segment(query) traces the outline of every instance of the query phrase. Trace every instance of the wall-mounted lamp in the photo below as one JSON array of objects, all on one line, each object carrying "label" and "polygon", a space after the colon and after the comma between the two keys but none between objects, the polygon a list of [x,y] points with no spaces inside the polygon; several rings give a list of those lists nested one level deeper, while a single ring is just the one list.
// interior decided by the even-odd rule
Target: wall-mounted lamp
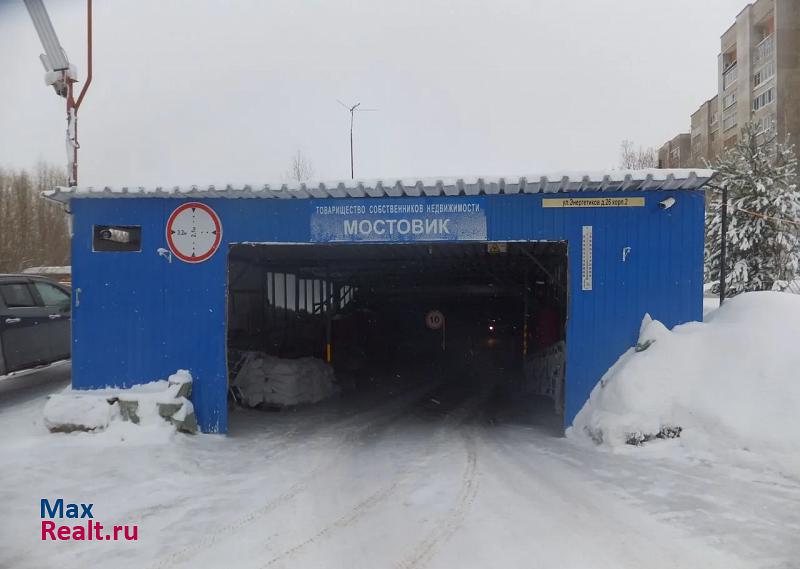
[{"label": "wall-mounted lamp", "polygon": [[157,250],[157,254],[162,257],[168,260],[168,264],[172,262],[172,253],[168,250],[164,248],[158,248]]},{"label": "wall-mounted lamp", "polygon": [[659,202],[659,208],[664,210],[669,209],[674,206],[676,202],[675,198],[671,197],[669,197]]}]

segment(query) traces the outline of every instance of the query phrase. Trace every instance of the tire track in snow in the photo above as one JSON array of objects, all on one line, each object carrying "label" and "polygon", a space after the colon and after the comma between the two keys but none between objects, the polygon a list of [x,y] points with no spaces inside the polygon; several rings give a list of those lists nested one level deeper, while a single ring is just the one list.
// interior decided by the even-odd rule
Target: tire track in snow
[{"label": "tire track in snow", "polygon": [[451,536],[458,530],[469,512],[478,492],[479,486],[479,476],[477,464],[477,451],[474,435],[471,430],[463,437],[467,452],[467,461],[462,477],[461,487],[455,503],[444,517],[436,525],[435,529],[426,537],[418,543],[411,553],[394,566],[397,569],[411,569],[424,567],[434,554],[438,548],[448,541]]},{"label": "tire track in snow", "polygon": [[[274,443],[264,450],[271,463],[284,456],[287,450],[292,449],[301,437],[309,439],[325,431],[335,431],[359,420],[363,416],[377,413],[375,408],[382,409],[399,405],[412,405],[431,391],[434,387],[428,386],[421,387],[417,386],[401,394],[399,398],[395,395],[383,395],[374,401],[367,401],[372,407],[351,412],[331,423],[324,423],[320,421],[311,426],[294,425],[281,435],[281,440]],[[127,514],[122,517],[112,520],[108,525],[118,525],[136,523],[141,523],[144,518],[153,513],[169,509],[186,497],[177,497],[169,503],[161,502]],[[207,486],[206,491],[211,492],[219,490],[217,483],[212,483]],[[307,417],[302,419],[313,420],[315,417]],[[270,437],[275,435],[269,431]]]},{"label": "tire track in snow", "polygon": [[[171,568],[178,563],[189,560],[201,552],[209,549],[221,541],[237,533],[243,528],[288,502],[304,490],[312,479],[327,470],[342,458],[345,454],[333,451],[334,459],[323,463],[315,467],[287,489],[257,509],[229,524],[223,526],[213,533],[207,535],[202,539],[171,554],[150,567],[153,569]],[[387,426],[403,416],[407,409],[426,396],[438,384],[433,384],[420,390],[414,390],[400,402],[392,401],[388,406],[392,412],[386,416],[386,408],[372,409],[326,426],[325,429],[335,431],[348,424],[364,420],[362,415],[376,415],[365,424],[356,425],[353,431],[342,437],[337,444],[338,449],[378,427]],[[288,448],[290,440],[276,445]],[[312,434],[323,429],[314,428]]]},{"label": "tire track in snow", "polygon": [[392,494],[400,484],[403,478],[402,476],[360,502],[346,514],[338,518],[333,522],[323,528],[311,537],[300,543],[284,551],[271,559],[260,567],[264,568],[273,566],[274,564],[287,558],[297,553],[336,530],[345,528],[357,521],[376,505]]},{"label": "tire track in snow", "polygon": [[[592,556],[601,566],[667,568],[739,568],[752,566],[741,564],[739,559],[713,547],[709,541],[692,535],[691,530],[666,524],[634,503],[611,493],[584,469],[555,455],[547,456],[532,446],[521,452],[520,446],[514,446],[497,430],[480,430],[478,441],[492,462],[491,476],[494,482],[514,491],[531,512],[535,512],[539,519],[530,519],[532,525],[545,524],[557,538],[536,543],[535,547],[544,557],[556,555],[554,551],[573,551]],[[564,563],[573,567],[577,563],[564,558]],[[534,439],[534,445],[542,444]]]},{"label": "tire track in snow", "polygon": [[[376,506],[394,493],[397,489],[410,475],[410,465],[406,465],[399,473],[392,482],[384,486],[357,504],[352,509],[324,527],[307,539],[285,550],[262,565],[260,569],[265,569],[292,556],[336,531],[346,528],[359,520],[370,512]],[[447,414],[436,437],[431,437],[422,454],[428,457],[436,446],[447,428],[456,425],[461,425],[473,415],[476,407],[486,396],[468,399]],[[474,480],[474,470],[476,466],[476,455],[473,443],[471,451],[468,445],[468,465],[473,464],[473,472],[469,473],[469,466],[464,476]],[[467,510],[477,491],[477,486],[473,494],[459,495],[459,502],[463,502]]]}]

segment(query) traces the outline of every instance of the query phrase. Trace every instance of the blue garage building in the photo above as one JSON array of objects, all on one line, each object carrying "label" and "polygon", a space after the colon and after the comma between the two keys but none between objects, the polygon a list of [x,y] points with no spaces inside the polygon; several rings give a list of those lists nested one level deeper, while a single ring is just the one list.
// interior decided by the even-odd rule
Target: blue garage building
[{"label": "blue garage building", "polygon": [[[395,279],[393,292],[433,290],[433,283],[420,286],[426,272],[438,270],[437,283],[452,286],[465,279],[457,294],[475,294],[476,308],[490,302],[485,292],[517,286],[515,297],[524,298],[507,313],[519,314],[519,324],[510,328],[526,358],[535,351],[532,314],[537,306],[536,284],[560,294],[560,338],[565,344],[562,406],[564,425],[570,424],[598,380],[620,354],[636,342],[645,312],[669,326],[702,318],[704,187],[712,171],[651,170],[572,175],[415,180],[350,181],[331,183],[157,188],[56,188],[46,196],[65,205],[73,216],[73,387],[80,389],[131,385],[163,378],[180,368],[190,369],[195,381],[192,399],[203,432],[226,432],[231,337],[255,332],[269,338],[273,328],[319,316],[319,331],[283,333],[284,354],[305,337],[309,354],[336,360],[338,339],[347,335],[337,314],[360,293]],[[420,307],[438,308],[449,296],[440,290],[435,297],[416,297]],[[487,274],[486,282],[477,280],[476,273]],[[422,323],[425,311],[412,318]],[[517,268],[529,260],[523,275]]]}]

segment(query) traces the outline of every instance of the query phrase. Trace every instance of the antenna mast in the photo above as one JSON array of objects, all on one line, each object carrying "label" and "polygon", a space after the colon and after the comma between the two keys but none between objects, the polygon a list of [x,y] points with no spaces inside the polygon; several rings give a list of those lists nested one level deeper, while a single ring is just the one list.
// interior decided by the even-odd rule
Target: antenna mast
[{"label": "antenna mast", "polygon": [[371,109],[359,108],[361,104],[360,102],[356,103],[355,105],[349,106],[342,102],[337,100],[343,107],[349,111],[350,115],[350,157],[351,175],[351,179],[354,179],[354,164],[353,137],[354,115],[355,111],[362,112],[373,112],[378,110],[376,109]]},{"label": "antenna mast", "polygon": [[78,151],[79,147],[77,129],[77,113],[92,80],[92,0],[87,0],[87,79],[77,99],[74,98],[74,85],[77,81],[77,68],[69,62],[66,54],[59,41],[42,0],[24,0],[30,16],[44,49],[45,53],[40,55],[40,59],[45,69],[45,84],[52,86],[58,95],[66,99],[67,121],[66,137],[69,186],[76,186],[78,179]]}]

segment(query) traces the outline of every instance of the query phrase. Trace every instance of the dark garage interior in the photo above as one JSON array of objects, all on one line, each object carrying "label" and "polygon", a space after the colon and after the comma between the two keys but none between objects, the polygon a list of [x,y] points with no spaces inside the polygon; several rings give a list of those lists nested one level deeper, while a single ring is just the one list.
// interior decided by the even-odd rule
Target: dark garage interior
[{"label": "dark garage interior", "polygon": [[[228,294],[228,360],[231,403],[241,405],[243,397],[236,379],[243,366],[248,365],[248,354],[265,354],[273,366],[290,361],[327,362],[332,368],[337,397],[345,398],[400,382],[408,388],[427,382],[437,382],[437,391],[431,400],[458,399],[480,392],[488,393],[489,406],[510,408],[529,398],[535,401],[527,408],[544,409],[559,425],[562,412],[567,296],[567,266],[566,243],[556,242],[270,245],[232,244],[229,255]],[[258,404],[259,408],[280,409],[288,405]]]}]

